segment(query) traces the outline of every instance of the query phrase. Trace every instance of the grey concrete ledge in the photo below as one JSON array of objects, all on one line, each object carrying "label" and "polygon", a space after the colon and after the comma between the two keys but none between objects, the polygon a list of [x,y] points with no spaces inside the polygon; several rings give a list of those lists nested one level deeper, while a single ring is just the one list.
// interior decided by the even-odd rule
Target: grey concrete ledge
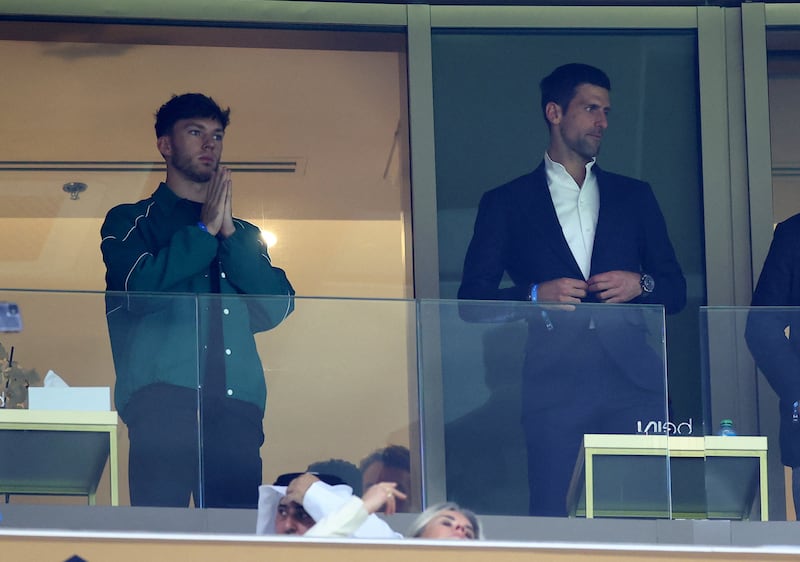
[{"label": "grey concrete ledge", "polygon": [[[506,542],[635,545],[650,544],[654,545],[728,547],[800,547],[800,523],[781,521],[768,522],[752,521],[696,520],[578,519],[502,516],[482,516],[488,540]],[[256,510],[200,509],[89,506],[54,506],[19,504],[0,504],[0,530],[8,532],[21,531],[50,531],[193,534],[206,535],[254,535]],[[399,532],[404,532],[415,514],[397,514],[386,518],[390,525]]]}]

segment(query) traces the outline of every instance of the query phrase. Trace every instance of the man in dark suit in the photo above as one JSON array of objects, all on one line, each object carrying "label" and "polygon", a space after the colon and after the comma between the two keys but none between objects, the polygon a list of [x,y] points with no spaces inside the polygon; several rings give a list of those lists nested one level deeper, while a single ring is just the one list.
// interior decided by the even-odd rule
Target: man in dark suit
[{"label": "man in dark suit", "polygon": [[[523,425],[526,433],[531,515],[566,515],[566,492],[584,433],[636,433],[636,421],[663,420],[667,409],[663,359],[647,344],[647,328],[642,311],[617,307],[571,307],[579,303],[621,303],[662,304],[669,314],[684,308],[687,286],[667,233],[665,221],[649,184],[602,170],[594,163],[608,122],[610,81],[602,70],[583,64],[565,64],[541,81],[542,108],[551,136],[544,160],[535,171],[488,192],[481,199],[473,237],[466,255],[459,298],[483,300],[523,300],[560,305],[548,310],[527,310],[529,327],[523,381]],[[467,320],[490,320],[478,304],[462,304],[460,311]],[[511,286],[500,288],[504,273],[511,279]]]},{"label": "man in dark suit", "polygon": [[792,468],[792,484],[795,509],[800,511],[800,307],[800,288],[800,213],[777,225],[769,251],[759,278],[752,300],[752,307],[764,306],[779,307],[767,310],[752,309],[748,315],[745,334],[746,341],[757,364],[779,397],[780,441],[781,459],[783,464]]}]

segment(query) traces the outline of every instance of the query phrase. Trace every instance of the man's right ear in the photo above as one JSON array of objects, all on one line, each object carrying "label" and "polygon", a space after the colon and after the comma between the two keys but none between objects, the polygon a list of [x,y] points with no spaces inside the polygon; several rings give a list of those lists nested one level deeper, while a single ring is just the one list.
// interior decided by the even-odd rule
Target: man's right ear
[{"label": "man's right ear", "polygon": [[545,109],[545,115],[549,123],[554,124],[558,124],[563,116],[563,112],[561,107],[558,103],[551,101],[546,104]]},{"label": "man's right ear", "polygon": [[171,143],[171,139],[168,135],[164,135],[157,138],[157,147],[162,156],[166,158],[167,156],[171,155],[172,148]]}]

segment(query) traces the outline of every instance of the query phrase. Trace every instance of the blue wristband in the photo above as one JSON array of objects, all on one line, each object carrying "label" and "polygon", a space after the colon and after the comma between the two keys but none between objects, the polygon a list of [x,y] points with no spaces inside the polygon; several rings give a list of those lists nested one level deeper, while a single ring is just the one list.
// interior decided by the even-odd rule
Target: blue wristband
[{"label": "blue wristband", "polygon": [[[552,331],[554,328],[553,324],[547,311],[543,307],[540,311],[541,316],[544,322],[545,326],[548,331]],[[538,302],[538,284],[532,284],[530,291],[530,298],[531,302],[536,303]]]},{"label": "blue wristband", "polygon": [[208,232],[207,226],[201,221],[198,221],[197,225],[202,231],[207,232]]}]

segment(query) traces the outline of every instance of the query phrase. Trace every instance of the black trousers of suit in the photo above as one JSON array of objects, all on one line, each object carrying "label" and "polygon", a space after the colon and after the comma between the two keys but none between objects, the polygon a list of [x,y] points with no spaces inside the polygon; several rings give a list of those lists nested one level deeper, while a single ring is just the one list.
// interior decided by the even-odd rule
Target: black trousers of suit
[{"label": "black trousers of suit", "polygon": [[665,392],[660,393],[637,388],[621,370],[620,365],[610,357],[599,340],[597,330],[586,329],[585,337],[580,337],[580,348],[565,354],[553,367],[549,376],[566,377],[574,385],[575,391],[567,400],[531,411],[525,411],[523,423],[527,447],[530,500],[530,516],[567,516],[566,497],[584,433],[633,434],[637,432],[637,421],[643,421],[643,426],[650,420],[666,420],[667,409]]}]

